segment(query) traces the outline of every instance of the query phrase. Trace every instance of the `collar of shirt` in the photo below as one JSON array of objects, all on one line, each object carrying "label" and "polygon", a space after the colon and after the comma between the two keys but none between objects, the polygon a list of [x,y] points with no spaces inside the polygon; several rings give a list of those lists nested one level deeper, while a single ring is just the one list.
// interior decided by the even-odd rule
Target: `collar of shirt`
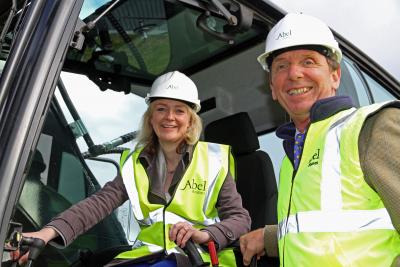
[{"label": "collar of shirt", "polygon": [[[319,121],[329,117],[341,111],[354,107],[354,105],[351,98],[347,96],[335,96],[326,98],[316,101],[311,108],[310,113],[310,119],[311,123]],[[294,140],[295,136],[297,130],[293,122],[289,122],[280,126],[276,131],[276,135],[283,140],[283,146],[286,154],[293,163]]]}]

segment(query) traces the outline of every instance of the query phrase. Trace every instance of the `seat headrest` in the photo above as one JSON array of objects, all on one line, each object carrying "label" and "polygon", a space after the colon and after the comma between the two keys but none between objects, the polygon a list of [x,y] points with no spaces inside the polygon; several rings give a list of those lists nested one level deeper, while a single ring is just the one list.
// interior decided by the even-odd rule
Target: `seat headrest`
[{"label": "seat headrest", "polygon": [[247,112],[240,112],[220,119],[212,122],[208,124],[205,128],[204,133],[206,141],[230,145],[232,147],[232,151],[234,155],[246,154],[258,150],[260,147],[258,137],[252,122]]}]

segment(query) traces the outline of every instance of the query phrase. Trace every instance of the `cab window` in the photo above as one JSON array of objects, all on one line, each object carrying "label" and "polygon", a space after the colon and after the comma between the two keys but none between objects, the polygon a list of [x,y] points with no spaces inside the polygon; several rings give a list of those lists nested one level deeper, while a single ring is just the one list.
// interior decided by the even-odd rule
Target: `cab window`
[{"label": "cab window", "polygon": [[397,98],[389,92],[388,91],[387,89],[382,86],[370,76],[364,73],[363,73],[365,78],[367,82],[374,100],[376,103],[390,100],[394,100]]}]

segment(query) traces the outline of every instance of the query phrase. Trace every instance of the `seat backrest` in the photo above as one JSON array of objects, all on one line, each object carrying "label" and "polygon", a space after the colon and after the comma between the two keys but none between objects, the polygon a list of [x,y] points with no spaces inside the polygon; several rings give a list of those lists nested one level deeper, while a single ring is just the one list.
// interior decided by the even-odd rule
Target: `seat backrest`
[{"label": "seat backrest", "polygon": [[270,157],[266,152],[259,150],[260,146],[256,132],[249,116],[246,112],[241,112],[212,122],[206,126],[204,131],[205,141],[230,145],[232,148],[232,153],[235,159],[237,191],[241,194],[243,202],[243,206],[248,210],[252,219],[252,230],[263,227],[267,224],[277,224],[277,187],[272,163]]}]

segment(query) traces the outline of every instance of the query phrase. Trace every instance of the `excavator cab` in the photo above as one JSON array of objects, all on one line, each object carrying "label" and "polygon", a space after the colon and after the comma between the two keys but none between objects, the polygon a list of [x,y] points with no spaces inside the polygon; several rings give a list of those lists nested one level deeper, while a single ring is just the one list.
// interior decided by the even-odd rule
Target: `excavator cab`
[{"label": "excavator cab", "polygon": [[[205,131],[200,138],[231,145],[241,173],[246,169],[258,174],[262,169],[268,177],[268,182],[262,178],[252,181],[251,187],[239,176],[237,181],[238,191],[254,199],[245,203],[255,218],[254,228],[276,222],[275,206],[280,163],[284,154],[281,143],[274,134],[276,127],[290,119],[281,107],[273,100],[269,86],[268,76],[255,59],[264,49],[266,36],[271,28],[286,13],[269,1],[243,0],[37,0],[8,0],[0,9],[0,214],[1,266],[12,266],[13,262],[10,253],[23,243],[20,233],[38,230],[57,214],[94,193],[118,174],[121,153],[134,148],[141,117],[147,106],[144,101],[154,79],[164,73],[177,69],[189,76],[197,85],[202,107],[200,113]],[[39,249],[32,266],[91,266],[110,259],[115,252],[133,245],[138,232],[138,226],[131,210],[130,202],[126,203],[63,250],[50,245]],[[339,94],[350,95],[358,106],[400,97],[400,84],[386,71],[344,38],[336,35],[345,56],[342,65],[342,81]],[[265,218],[257,215],[255,196],[270,201],[266,206]],[[268,167],[258,165],[258,154],[268,155]],[[258,266],[278,266],[278,260],[258,261]],[[28,240],[28,246],[41,246]],[[266,198],[261,197],[261,192],[269,192]]]}]

